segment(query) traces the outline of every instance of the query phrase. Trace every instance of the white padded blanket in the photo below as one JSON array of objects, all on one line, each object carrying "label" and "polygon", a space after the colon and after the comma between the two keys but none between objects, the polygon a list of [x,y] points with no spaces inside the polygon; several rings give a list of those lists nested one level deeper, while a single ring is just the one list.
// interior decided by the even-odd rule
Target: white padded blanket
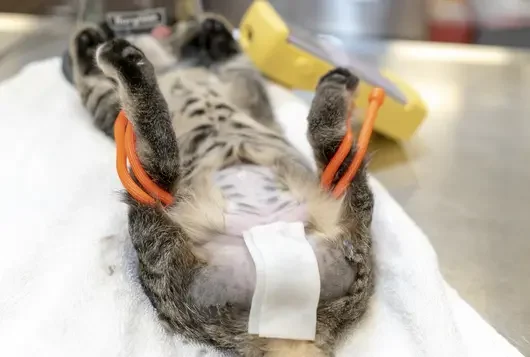
[{"label": "white padded blanket", "polygon": [[[113,143],[94,129],[74,90],[62,77],[59,59],[55,58],[28,66],[14,78],[0,84],[0,189],[2,200],[0,210],[0,356],[18,356],[89,357],[97,356],[152,357],[211,356],[215,354],[165,333],[158,323],[154,312],[136,279],[132,248],[125,235],[125,206],[119,202],[117,192],[121,187],[115,172]],[[371,180],[376,199],[373,229],[377,276],[376,292],[370,312],[337,356],[375,357],[434,356],[494,356],[513,357],[522,355],[492,328],[445,283],[438,268],[436,255],[427,238],[376,180]],[[272,87],[271,91],[278,115],[293,142],[308,156],[310,151],[305,139],[306,105],[280,88]]]}]

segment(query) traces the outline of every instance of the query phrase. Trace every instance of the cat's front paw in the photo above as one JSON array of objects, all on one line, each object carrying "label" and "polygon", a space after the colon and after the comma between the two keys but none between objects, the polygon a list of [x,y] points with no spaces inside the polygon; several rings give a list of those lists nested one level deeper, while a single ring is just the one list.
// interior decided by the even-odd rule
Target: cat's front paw
[{"label": "cat's front paw", "polygon": [[72,38],[70,49],[70,55],[80,70],[82,75],[88,75],[99,71],[95,61],[95,56],[97,48],[106,41],[106,36],[104,32],[95,25],[86,25],[75,32]]},{"label": "cat's front paw", "polygon": [[231,31],[225,23],[214,17],[209,17],[202,21],[201,25],[205,48],[212,60],[217,61],[227,59],[239,52],[239,48],[238,44],[232,35]]},{"label": "cat's front paw", "polygon": [[318,87],[328,84],[342,85],[345,86],[345,89],[352,92],[355,91],[359,83],[359,78],[353,74],[350,70],[342,67],[338,67],[326,73],[319,81]]},{"label": "cat's front paw", "polygon": [[234,38],[232,34],[232,30],[227,22],[216,15],[208,15],[201,19],[195,33],[186,44],[183,45],[181,50],[183,57],[199,59],[202,64],[209,65],[216,62],[224,61],[241,52],[238,43]]}]

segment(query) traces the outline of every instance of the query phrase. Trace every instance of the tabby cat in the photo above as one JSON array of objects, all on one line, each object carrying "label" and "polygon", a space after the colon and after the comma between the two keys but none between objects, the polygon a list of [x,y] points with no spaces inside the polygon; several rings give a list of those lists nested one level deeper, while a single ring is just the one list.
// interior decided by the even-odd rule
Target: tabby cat
[{"label": "tabby cat", "polygon": [[[74,83],[85,106],[93,115],[95,125],[111,138],[117,112],[123,107],[136,132],[138,154],[145,169],[159,186],[173,194],[175,203],[168,207],[143,205],[127,196],[129,233],[138,257],[140,281],[160,319],[169,330],[191,340],[209,345],[218,350],[244,356],[333,356],[339,338],[363,316],[373,291],[370,224],[373,210],[373,197],[367,182],[366,168],[364,163],[344,196],[337,200],[319,186],[319,176],[337,149],[345,133],[345,114],[359,80],[345,68],[335,68],[320,79],[308,118],[308,137],[317,165],[317,172],[285,138],[275,119],[262,77],[241,51],[226,20],[213,14],[180,25],[168,45],[179,64],[163,70],[154,65],[160,58],[152,58],[125,39],[111,37],[96,26],[85,25],[73,35],[69,52],[72,63]],[[242,232],[254,226],[279,221],[304,221],[306,235],[317,257],[321,280],[321,289],[315,341],[299,341],[261,338],[247,333],[249,312],[256,279],[253,262],[242,238]],[[355,153],[353,149],[336,176],[341,177]]]}]

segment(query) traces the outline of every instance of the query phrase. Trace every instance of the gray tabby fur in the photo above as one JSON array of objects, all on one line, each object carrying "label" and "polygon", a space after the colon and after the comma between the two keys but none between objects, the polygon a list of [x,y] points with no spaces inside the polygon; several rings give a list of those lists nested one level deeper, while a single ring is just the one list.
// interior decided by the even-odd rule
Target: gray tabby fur
[{"label": "gray tabby fur", "polygon": [[[358,322],[366,311],[373,288],[370,227],[373,208],[373,197],[367,182],[366,168],[364,163],[343,198],[337,201],[319,187],[319,176],[337,149],[346,131],[344,117],[359,80],[347,70],[338,67],[323,76],[318,85],[308,118],[308,139],[313,149],[318,169],[316,173],[311,170],[297,151],[287,142],[274,118],[272,108],[261,76],[239,49],[225,21],[217,16],[209,15],[196,21],[178,25],[177,34],[167,46],[183,65],[161,73],[141,50],[124,39],[109,39],[95,26],[84,26],[74,34],[70,49],[75,84],[84,105],[93,114],[95,126],[112,138],[115,118],[120,108],[124,109],[137,134],[139,156],[146,170],[159,185],[175,196],[174,204],[167,208],[144,206],[127,197],[129,208],[129,232],[138,257],[140,280],[160,319],[168,329],[189,339],[244,356],[331,356],[340,337]],[[190,290],[195,278],[208,264],[201,246],[208,238],[223,232],[222,207],[222,196],[212,187],[211,176],[216,171],[243,162],[272,168],[294,196],[306,202],[309,215],[306,232],[316,235],[323,244],[337,250],[348,264],[354,277],[343,296],[325,299],[321,298],[317,315],[317,336],[315,341],[293,341],[262,338],[246,333],[250,305],[231,303],[203,306],[193,299]],[[341,175],[352,160],[353,149],[336,177]]]}]

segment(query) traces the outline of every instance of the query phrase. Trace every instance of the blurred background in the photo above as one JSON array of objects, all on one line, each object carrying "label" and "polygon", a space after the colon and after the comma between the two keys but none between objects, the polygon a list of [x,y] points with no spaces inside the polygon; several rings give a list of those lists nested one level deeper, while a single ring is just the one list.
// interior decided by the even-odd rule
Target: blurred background
[{"label": "blurred background", "polygon": [[[370,169],[429,237],[437,252],[442,271],[449,284],[495,328],[526,356],[530,356],[530,237],[528,219],[530,208],[530,165],[530,52],[530,0],[270,0],[274,7],[287,21],[310,30],[313,35],[328,34],[341,39],[352,56],[390,70],[416,89],[427,103],[429,115],[413,139],[400,143],[383,137],[375,137],[371,147],[374,157]],[[74,1],[50,0],[1,0],[0,5],[0,80],[8,78],[29,62],[60,55],[64,52],[74,21],[81,19],[98,21],[110,10],[159,6],[167,6],[176,19],[184,3],[178,0],[100,0]],[[251,0],[193,0],[193,7],[222,13],[236,26]]]},{"label": "blurred background", "polygon": [[[391,38],[416,40],[449,41],[471,43],[526,47],[530,46],[530,2],[525,0],[506,0],[498,1],[476,0],[296,0],[275,0],[271,1],[282,15],[299,24],[310,23],[313,30],[345,36],[367,36],[377,38]],[[70,0],[3,0],[0,4],[0,12],[39,15],[77,15],[81,8],[92,7],[91,11],[105,11],[113,8],[148,7],[167,3],[170,1],[144,0]],[[198,1],[205,10],[221,12],[234,23],[238,23],[251,0],[204,0]]]}]

